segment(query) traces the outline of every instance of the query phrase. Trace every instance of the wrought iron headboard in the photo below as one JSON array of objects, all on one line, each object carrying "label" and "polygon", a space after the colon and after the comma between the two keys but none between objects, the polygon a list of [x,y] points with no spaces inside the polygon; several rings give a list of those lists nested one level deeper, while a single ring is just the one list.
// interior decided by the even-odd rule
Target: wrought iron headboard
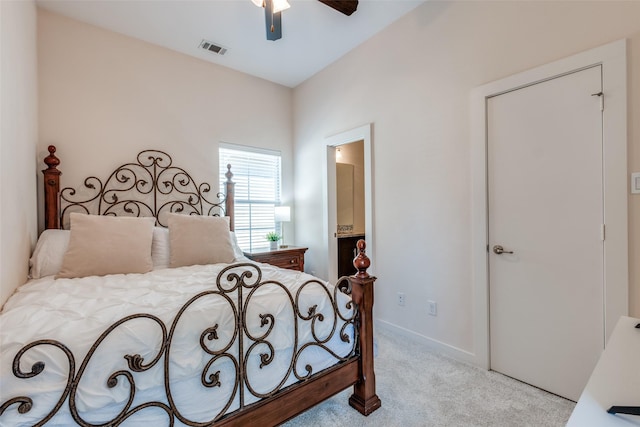
[{"label": "wrought iron headboard", "polygon": [[172,157],[165,152],[157,150],[144,150],[137,155],[136,162],[126,163],[116,168],[104,182],[95,176],[90,176],[84,180],[85,194],[79,195],[74,187],[66,187],[59,191],[59,178],[61,173],[57,168],[61,161],[55,156],[56,146],[48,146],[49,155],[43,160],[49,167],[44,171],[45,203],[45,228],[67,228],[69,213],[78,211],[90,214],[120,216],[148,216],[155,217],[158,225],[166,227],[166,214],[172,212],[195,215],[230,216],[230,230],[234,230],[233,209],[234,199],[231,165],[227,165],[226,194],[216,193],[217,202],[206,198],[212,187],[207,183],[197,184],[185,169],[173,165]]}]

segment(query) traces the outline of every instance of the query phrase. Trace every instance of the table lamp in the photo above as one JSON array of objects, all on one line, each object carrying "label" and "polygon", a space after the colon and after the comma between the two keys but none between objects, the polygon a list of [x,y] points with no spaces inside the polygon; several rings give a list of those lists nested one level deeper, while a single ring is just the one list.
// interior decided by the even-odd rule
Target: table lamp
[{"label": "table lamp", "polygon": [[282,237],[282,245],[279,246],[285,249],[288,245],[285,244],[284,235],[284,228],[282,225],[283,222],[289,222],[291,217],[290,210],[290,206],[276,206],[274,209],[274,221],[281,223]]}]

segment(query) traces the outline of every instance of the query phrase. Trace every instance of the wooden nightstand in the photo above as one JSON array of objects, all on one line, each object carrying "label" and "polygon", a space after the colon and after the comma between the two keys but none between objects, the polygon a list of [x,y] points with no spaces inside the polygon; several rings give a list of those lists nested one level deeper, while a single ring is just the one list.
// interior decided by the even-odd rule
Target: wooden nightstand
[{"label": "wooden nightstand", "polygon": [[288,247],[270,251],[271,250],[266,250],[251,252],[244,252],[244,255],[250,259],[257,262],[266,263],[282,268],[295,270],[304,271],[304,255],[308,248],[289,246]]}]

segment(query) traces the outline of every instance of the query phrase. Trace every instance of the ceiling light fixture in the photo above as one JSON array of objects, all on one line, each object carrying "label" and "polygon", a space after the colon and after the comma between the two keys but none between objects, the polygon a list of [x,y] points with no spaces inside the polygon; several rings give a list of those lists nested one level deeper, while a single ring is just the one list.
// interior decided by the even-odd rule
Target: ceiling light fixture
[{"label": "ceiling light fixture", "polygon": [[[291,7],[287,0],[273,0],[273,13],[277,13],[287,9]],[[261,7],[265,7],[266,5],[266,1],[264,0],[251,0],[256,6]]]},{"label": "ceiling light fixture", "polygon": [[290,5],[287,0],[273,0],[273,9],[274,13],[280,12],[289,8],[290,8]]},{"label": "ceiling light fixture", "polygon": [[282,36],[281,12],[291,7],[287,0],[251,0],[256,6],[265,8],[266,39],[274,41],[280,39]]},{"label": "ceiling light fixture", "polygon": [[[257,6],[265,9],[265,19],[267,40],[275,41],[282,37],[282,33],[281,12],[291,7],[287,0],[250,0]],[[348,16],[349,16],[357,10],[358,0],[318,0],[326,5]]]}]

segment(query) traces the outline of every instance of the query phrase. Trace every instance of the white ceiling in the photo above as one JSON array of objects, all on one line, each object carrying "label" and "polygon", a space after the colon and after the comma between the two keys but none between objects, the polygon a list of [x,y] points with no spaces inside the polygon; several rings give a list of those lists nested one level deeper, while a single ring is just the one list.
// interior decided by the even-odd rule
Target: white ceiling
[{"label": "white ceiling", "polygon": [[[255,6],[250,0],[37,0],[38,6],[72,18],[174,50],[290,87],[295,87],[426,0],[360,0],[357,11],[350,16],[346,16],[315,0],[288,0],[292,7],[282,12],[282,40],[266,41],[264,10]],[[198,48],[203,38],[228,49],[224,57]]]}]

